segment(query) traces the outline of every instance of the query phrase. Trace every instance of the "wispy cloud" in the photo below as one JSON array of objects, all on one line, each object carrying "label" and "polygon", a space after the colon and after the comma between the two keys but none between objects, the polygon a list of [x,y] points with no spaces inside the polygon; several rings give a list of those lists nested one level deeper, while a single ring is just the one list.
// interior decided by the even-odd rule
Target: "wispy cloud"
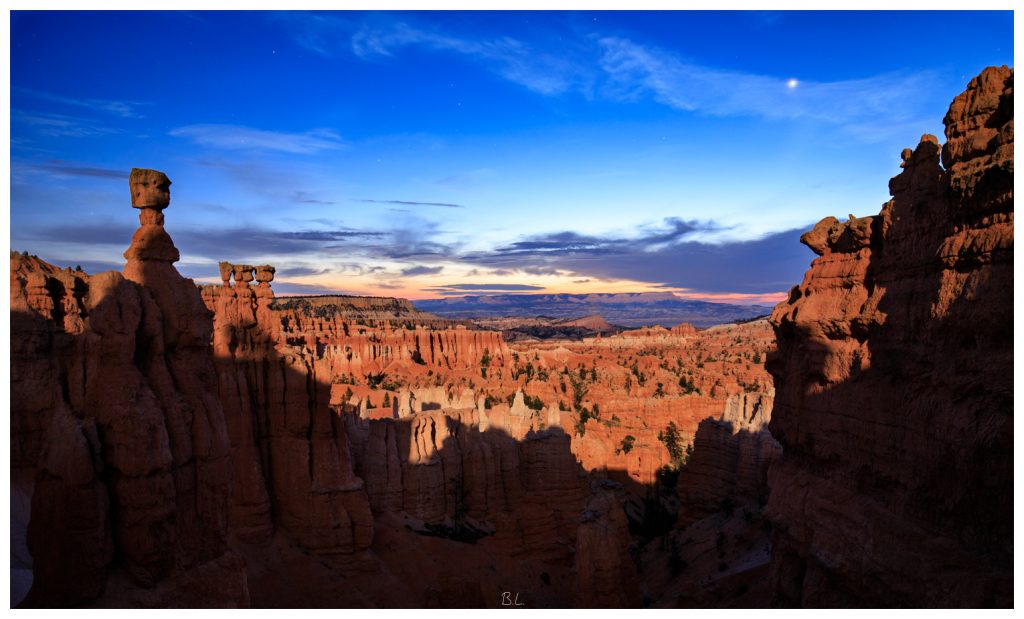
[{"label": "wispy cloud", "polygon": [[328,56],[349,52],[362,59],[377,61],[391,58],[404,48],[412,47],[462,55],[510,81],[544,95],[560,94],[572,90],[588,90],[593,79],[590,65],[573,60],[572,48],[583,42],[563,40],[558,48],[536,45],[509,36],[483,37],[464,36],[446,32],[431,25],[413,23],[411,18],[396,21],[385,16],[374,16],[360,21],[324,15],[278,17],[289,29],[295,42],[309,51]]},{"label": "wispy cloud", "polygon": [[573,89],[585,88],[591,71],[573,62],[569,57],[564,46],[561,53],[550,53],[546,47],[540,47],[508,36],[485,39],[473,39],[454,36],[428,29],[412,26],[405,23],[398,23],[387,29],[362,28],[351,37],[352,50],[358,57],[371,58],[378,56],[389,56],[398,49],[409,46],[425,47],[434,50],[461,54],[483,63],[504,78],[539,93],[547,95],[560,94]]},{"label": "wispy cloud", "polygon": [[391,260],[417,262],[436,263],[456,256],[462,251],[462,244],[456,241],[446,242],[439,240],[445,233],[437,222],[419,219],[413,216],[403,218],[403,227],[391,230],[390,243],[380,245],[376,250],[380,252],[378,256]]},{"label": "wispy cloud", "polygon": [[664,245],[678,242],[697,233],[719,231],[724,228],[715,222],[688,221],[677,218],[666,218],[662,228],[644,228],[638,238],[584,235],[570,231],[566,231],[532,236],[495,249],[493,254],[506,256],[523,255],[539,256],[544,255],[562,255],[582,253],[593,255],[606,254],[637,249],[649,251]]},{"label": "wispy cloud", "polygon": [[332,205],[336,202],[317,199],[310,196],[307,192],[301,191],[297,191],[292,195],[293,201],[298,203],[326,205]]},{"label": "wispy cloud", "polygon": [[41,112],[31,112],[19,110],[12,110],[11,118],[13,123],[20,123],[29,127],[37,133],[45,136],[62,138],[67,137],[88,137],[118,133],[118,130],[87,119],[66,115]]},{"label": "wispy cloud", "polygon": [[429,288],[425,290],[442,294],[471,292],[529,292],[533,291],[544,290],[543,286],[524,284],[492,283],[485,283],[481,284],[450,284]]},{"label": "wispy cloud", "polygon": [[[787,75],[766,75],[727,69],[694,62],[670,50],[594,30],[564,29],[556,32],[538,31],[527,40],[506,36],[488,36],[446,30],[434,24],[418,23],[414,17],[379,15],[353,19],[316,15],[284,19],[295,42],[309,50],[329,57],[347,52],[367,61],[388,62],[411,48],[459,55],[506,79],[542,95],[553,96],[576,93],[590,99],[599,96],[624,103],[648,99],[681,111],[717,116],[755,116],[772,119],[807,120],[848,127],[867,142],[880,138],[877,126],[894,129],[914,119],[922,96],[933,90],[938,76],[929,72],[899,72],[838,81],[815,81]],[[772,20],[777,16],[765,14],[755,19]],[[873,126],[877,128],[867,133],[861,129]],[[440,182],[452,182],[452,176]]]},{"label": "wispy cloud", "polygon": [[341,289],[321,284],[307,284],[284,281],[276,279],[272,285],[274,291],[277,296],[300,295],[351,294],[351,292]]},{"label": "wispy cloud", "polygon": [[287,267],[278,269],[276,273],[277,277],[304,277],[309,276],[322,275],[330,273],[331,269],[307,266],[296,266],[294,267]]},{"label": "wispy cloud", "polygon": [[219,149],[273,151],[294,154],[310,154],[343,148],[346,144],[337,133],[330,129],[316,129],[300,133],[268,130],[236,125],[222,124],[195,124],[174,129],[169,132],[171,136],[189,139],[202,146]]},{"label": "wispy cloud", "polygon": [[16,235],[19,241],[43,241],[69,243],[97,245],[108,245],[127,246],[136,228],[124,222],[110,221],[90,221],[55,224],[47,227],[28,227],[20,229]]},{"label": "wispy cloud", "polygon": [[[290,257],[301,266],[329,269],[340,276],[362,276],[387,271],[381,263],[412,260],[430,262],[449,258],[457,250],[453,247],[431,240],[433,227],[427,224],[420,228],[398,228],[386,230],[345,229],[301,230],[276,230],[259,227],[212,228],[191,227],[169,230],[182,254],[200,256],[213,261],[225,259],[242,262],[253,261],[264,261],[266,256]],[[337,262],[344,258],[356,259],[361,262]]]},{"label": "wispy cloud", "polygon": [[772,293],[787,289],[806,271],[810,256],[797,242],[804,228],[786,231],[752,240],[713,243],[697,240],[689,222],[674,221],[668,230],[652,230],[635,237],[584,235],[567,231],[534,236],[489,251],[464,253],[458,257],[463,262],[491,268],[503,273],[554,274],[582,279],[621,280],[661,284],[670,288],[712,292],[735,292],[751,294]]},{"label": "wispy cloud", "polygon": [[106,113],[125,118],[143,118],[142,114],[138,112],[137,108],[148,104],[142,102],[126,100],[116,100],[70,97],[22,87],[16,87],[12,89],[17,93],[22,94],[38,99],[76,107],[85,108]]},{"label": "wispy cloud", "polygon": [[441,273],[443,270],[443,266],[430,267],[422,265],[411,267],[402,270],[401,273],[404,276],[433,275]]},{"label": "wispy cloud", "polygon": [[810,119],[830,123],[841,124],[892,116],[909,117],[915,105],[915,93],[926,92],[934,76],[927,73],[892,73],[861,79],[827,82],[795,80],[790,76],[770,76],[720,69],[687,62],[670,52],[617,37],[599,38],[602,51],[600,65],[608,77],[604,92],[615,99],[632,100],[647,96],[676,109],[720,116],[747,115],[778,119]]},{"label": "wispy cloud", "polygon": [[386,236],[386,232],[345,229],[346,230],[308,231],[286,232],[279,232],[273,233],[279,238],[290,240],[307,241],[335,241],[344,240],[352,238],[377,238]]},{"label": "wispy cloud", "polygon": [[452,208],[465,208],[465,206],[460,204],[436,202],[407,201],[403,200],[387,200],[365,199],[354,199],[354,201],[365,203],[388,204],[411,206],[432,206]]},{"label": "wispy cloud", "polygon": [[[345,229],[323,230],[275,230],[259,227],[234,227],[222,228],[170,225],[168,231],[182,254],[212,262],[225,259],[238,262],[260,262],[264,256],[295,256],[301,265],[303,255],[318,259],[322,266],[326,255],[366,254],[380,257],[391,250],[391,231]],[[135,231],[135,226],[123,221],[100,221],[69,224],[37,225],[22,227],[11,239],[30,244],[39,241],[56,244],[65,243],[126,246]],[[348,267],[342,266],[332,270],[344,271]],[[359,274],[372,271],[363,268]]]},{"label": "wispy cloud", "polygon": [[69,162],[59,161],[52,161],[47,163],[32,165],[32,169],[55,174],[62,176],[75,176],[101,178],[107,178],[121,180],[127,180],[130,171],[106,168],[77,165]]}]

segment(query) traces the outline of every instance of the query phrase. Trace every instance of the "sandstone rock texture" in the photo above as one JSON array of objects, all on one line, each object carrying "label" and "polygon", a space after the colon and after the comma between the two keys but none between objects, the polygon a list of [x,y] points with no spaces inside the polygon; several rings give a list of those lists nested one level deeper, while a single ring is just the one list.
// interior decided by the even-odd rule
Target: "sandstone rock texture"
[{"label": "sandstone rock texture", "polygon": [[[440,371],[475,371],[485,354],[502,364],[509,351],[498,333],[455,328],[399,327],[416,312],[400,300],[326,297],[275,298],[271,286],[275,268],[268,266],[233,265],[222,262],[222,285],[202,286],[202,298],[214,315],[213,344],[235,467],[231,529],[245,542],[266,542],[280,526],[304,548],[339,558],[365,551],[372,541],[374,521],[371,511],[391,508],[393,496],[408,497],[408,505],[397,505],[416,517],[432,523],[453,514],[453,477],[461,477],[452,464],[443,477],[435,452],[461,463],[455,431],[449,446],[447,428],[458,421],[445,416],[412,416],[416,413],[446,409],[475,409],[477,402],[472,393],[453,398],[446,388],[422,386],[411,389],[407,379]],[[409,422],[387,429],[380,419],[410,418]],[[382,469],[361,466],[366,449],[370,460],[386,466]],[[414,465],[403,482],[396,471],[410,462]],[[484,477],[486,472],[473,469],[468,474]],[[429,453],[425,444],[423,436],[432,437]],[[474,454],[479,447],[474,443],[465,447]],[[354,441],[359,459],[349,452]]]},{"label": "sandstone rock texture", "polygon": [[[461,533],[493,533],[495,537],[484,540],[500,552],[571,561],[576,522],[587,501],[589,482],[570,450],[569,437],[557,427],[515,438],[494,425],[481,430],[479,410],[473,409],[428,411],[403,419],[359,420],[349,414],[357,472],[365,479],[374,513],[401,512],[425,523],[447,526],[457,538]],[[619,539],[629,538],[624,526],[617,531]]]},{"label": "sandstone rock texture", "polygon": [[634,563],[629,553],[629,538],[621,533],[628,527],[623,505],[626,499],[624,490],[620,484],[607,480],[594,481],[591,495],[583,512],[580,517],[576,537],[574,564],[574,608],[618,608],[634,606],[639,598],[639,584]]},{"label": "sandstone rock texture", "polygon": [[945,144],[926,134],[912,153],[903,153],[903,171],[889,182],[892,198],[875,217],[824,220],[802,239],[817,255],[803,281],[770,316],[778,339],[778,355],[768,363],[777,387],[770,432],[783,445],[783,456],[770,470],[769,516],[774,521],[772,580],[776,604],[812,606],[1009,606],[1013,604],[1013,378],[1013,70],[1003,67],[984,69],[953,102],[945,119]]},{"label": "sandstone rock texture", "polygon": [[367,548],[372,538],[373,522],[362,480],[354,475],[345,430],[331,406],[331,379],[328,365],[322,362],[323,348],[301,335],[290,332],[287,326],[296,322],[293,314],[282,316],[269,308],[274,298],[271,286],[274,270],[270,266],[225,265],[222,271],[232,273],[221,286],[203,286],[202,299],[214,313],[213,346],[219,397],[223,403],[235,472],[231,508],[231,528],[238,538],[249,543],[267,542],[277,527],[285,528],[301,546],[323,555],[350,556]]},{"label": "sandstone rock texture", "polygon": [[169,179],[152,169],[131,171],[132,205],[140,209],[140,227],[129,246],[124,274],[110,272],[94,275],[60,270],[33,257],[11,253],[11,383],[12,477],[32,499],[26,533],[34,577],[25,605],[127,604],[140,589],[159,589],[183,605],[196,600],[182,589],[199,571],[210,592],[201,602],[205,606],[247,606],[246,577],[239,558],[227,549],[227,532],[231,466],[227,430],[219,400],[210,344],[211,320],[192,281],[182,278],[172,266],[179,256],[164,228],[162,210],[169,204]]},{"label": "sandstone rock texture", "polygon": [[772,407],[772,394],[743,394],[730,397],[721,416],[702,420],[695,433],[690,458],[678,477],[677,490],[681,505],[680,524],[688,524],[721,509],[723,505],[738,505],[745,502],[762,503],[768,498],[767,475],[770,465],[781,454],[781,448],[768,429]]}]

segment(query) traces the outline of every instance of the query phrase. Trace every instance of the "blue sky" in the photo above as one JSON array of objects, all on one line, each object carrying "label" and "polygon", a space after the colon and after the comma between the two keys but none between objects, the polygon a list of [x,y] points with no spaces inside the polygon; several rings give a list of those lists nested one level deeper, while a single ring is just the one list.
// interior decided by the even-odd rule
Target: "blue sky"
[{"label": "blue sky", "polygon": [[[696,299],[769,302],[800,281],[813,255],[796,240],[821,217],[875,214],[887,197],[887,180],[898,172],[899,153],[926,132],[942,136],[941,120],[950,102],[984,66],[1014,63],[1011,12],[727,12],[410,12],[402,13],[144,12],[16,12],[11,15],[11,244],[51,261],[96,270],[117,269],[137,221],[129,206],[126,175],[132,166],[163,169],[174,182],[166,226],[183,254],[178,269],[194,278],[217,281],[217,260],[275,264],[278,294],[335,291],[425,298],[482,291],[593,292],[667,290]],[[949,32],[973,33],[946,45]]]}]

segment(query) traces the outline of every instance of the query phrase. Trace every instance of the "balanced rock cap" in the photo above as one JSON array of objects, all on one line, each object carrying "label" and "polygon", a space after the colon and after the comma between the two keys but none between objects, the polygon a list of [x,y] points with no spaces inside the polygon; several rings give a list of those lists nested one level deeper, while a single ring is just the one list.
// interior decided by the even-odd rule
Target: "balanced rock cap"
[{"label": "balanced rock cap", "polygon": [[150,169],[132,168],[129,180],[133,208],[162,210],[168,206],[170,201],[170,189],[171,182],[167,175],[160,171]]}]

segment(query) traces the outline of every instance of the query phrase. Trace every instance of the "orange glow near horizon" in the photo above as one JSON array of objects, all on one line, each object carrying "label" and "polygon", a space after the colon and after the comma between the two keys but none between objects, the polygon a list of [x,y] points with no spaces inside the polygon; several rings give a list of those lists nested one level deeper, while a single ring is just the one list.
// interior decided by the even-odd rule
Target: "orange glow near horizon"
[{"label": "orange glow near horizon", "polygon": [[[322,289],[324,294],[336,293],[348,295],[403,298],[413,301],[467,295],[525,294],[671,293],[682,299],[720,303],[748,305],[774,305],[787,297],[785,292],[758,293],[706,292],[630,280],[605,280],[581,277],[566,273],[535,275],[517,273],[510,275],[483,274],[464,265],[448,264],[440,274],[405,276],[386,276],[379,273],[345,276],[326,274],[276,279],[276,296],[301,296],[305,294],[316,294],[315,289]],[[310,287],[310,292],[288,290],[286,284]],[[214,278],[202,278],[203,283],[220,283]],[[459,289],[459,286],[477,286],[481,288]]]}]

